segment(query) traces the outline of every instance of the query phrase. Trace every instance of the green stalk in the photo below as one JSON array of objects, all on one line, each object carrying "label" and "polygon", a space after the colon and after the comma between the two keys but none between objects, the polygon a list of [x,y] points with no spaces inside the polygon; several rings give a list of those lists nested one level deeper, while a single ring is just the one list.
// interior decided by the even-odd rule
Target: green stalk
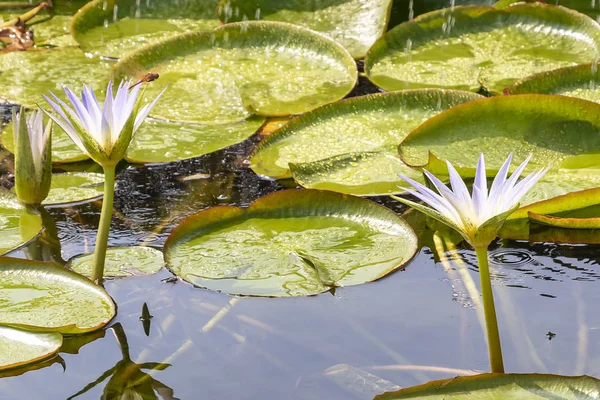
[{"label": "green stalk", "polygon": [[475,249],[478,261],[485,319],[486,325],[487,339],[491,370],[494,373],[504,373],[504,367],[499,333],[491,283],[488,260],[487,246],[477,246]]},{"label": "green stalk", "polygon": [[93,268],[91,278],[94,282],[100,282],[103,278],[105,262],[110,225],[112,217],[114,196],[115,178],[115,173],[116,165],[108,165],[103,166],[105,178],[104,185],[104,193],[102,209],[95,247]]}]

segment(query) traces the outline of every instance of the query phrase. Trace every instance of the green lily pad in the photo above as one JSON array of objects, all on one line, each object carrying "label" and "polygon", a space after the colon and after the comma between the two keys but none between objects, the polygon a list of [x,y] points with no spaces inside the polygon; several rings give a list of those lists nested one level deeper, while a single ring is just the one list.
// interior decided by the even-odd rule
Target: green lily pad
[{"label": "green lily pad", "polygon": [[429,382],[425,384],[375,396],[375,400],[425,399],[432,400],[511,400],[564,399],[591,400],[600,397],[600,380],[587,376],[578,376],[574,377],[542,374],[489,374],[470,376],[461,376],[453,378]]},{"label": "green lily pad", "polygon": [[398,172],[420,179],[420,175],[397,160],[395,148],[411,131],[429,118],[455,105],[482,97],[472,93],[460,91],[445,91],[434,89],[422,89],[378,94],[352,98],[328,105],[298,117],[264,139],[257,147],[251,157],[251,167],[256,173],[278,179],[287,178],[293,175],[297,182],[306,187],[333,190],[351,194],[364,195],[399,193],[396,184],[405,185],[397,177]]},{"label": "green lily pad", "polygon": [[264,117],[254,116],[249,119],[230,124],[216,125],[202,125],[154,120],[146,120],[135,136],[126,154],[126,160],[136,163],[161,163],[182,160],[201,156],[241,142],[257,132],[265,121]]},{"label": "green lily pad", "polygon": [[528,212],[529,220],[539,224],[560,228],[573,229],[596,229],[600,228],[600,217],[590,218],[565,218],[553,216],[537,214],[532,212]]},{"label": "green lily pad", "polygon": [[86,172],[67,172],[52,175],[51,188],[47,197],[42,204],[46,206],[79,202],[96,199],[103,195],[104,187],[104,175],[100,173]]},{"label": "green lily pad", "polygon": [[0,324],[26,328],[35,331],[54,331],[66,334],[78,334],[92,331],[102,328],[113,318],[116,312],[115,304],[104,289],[83,276],[52,263],[41,262],[10,258],[0,258]]},{"label": "green lily pad", "polygon": [[250,21],[228,24],[211,32],[195,32],[179,35],[130,53],[115,66],[114,75],[117,79],[124,77],[138,77],[150,70],[160,74],[160,84],[148,86],[147,96],[156,95],[165,85],[170,86],[150,115],[159,119],[218,124],[237,122],[248,119],[252,114],[269,115],[283,115],[303,113],[324,104],[341,99],[353,88],[357,75],[355,62],[343,47],[334,41],[305,28],[285,23],[274,22]]},{"label": "green lily pad", "polygon": [[578,169],[574,170],[561,168],[549,171],[523,198],[520,203],[522,207],[537,203],[538,202],[564,195],[568,193],[589,189],[600,188],[600,170],[596,169]]},{"label": "green lily pad", "polygon": [[225,23],[236,22],[248,20],[269,20],[287,22],[303,26],[322,33],[341,43],[350,53],[355,58],[362,58],[377,39],[385,32],[389,18],[392,4],[392,0],[329,0],[314,2],[301,2],[294,0],[221,0],[217,12],[221,20]]},{"label": "green lily pad", "polygon": [[[108,248],[106,256],[106,261],[104,275],[106,277],[122,277],[146,275],[154,274],[164,267],[163,252],[150,247],[134,246],[129,247],[116,247]],[[67,267],[78,273],[90,277],[93,266],[93,254],[85,254],[74,257],[68,262]]]},{"label": "green lily pad", "polygon": [[440,87],[478,91],[481,87],[493,93],[500,93],[503,88],[524,77],[544,71],[590,62],[597,58],[600,41],[600,26],[585,15],[560,7],[551,6],[540,3],[518,4],[502,9],[487,7],[456,7],[452,10],[444,9],[425,14],[398,26],[388,32],[373,45],[365,59],[365,71],[370,80],[377,85],[387,90],[429,87]]},{"label": "green lily pad", "polygon": [[533,75],[522,79],[504,89],[504,94],[518,94],[531,93],[556,94],[579,98],[600,103],[600,77],[597,64],[583,64],[578,66],[562,68]]},{"label": "green lily pad", "polygon": [[41,333],[31,332],[9,327],[0,326],[0,371],[32,363],[46,359],[57,353],[63,342],[62,335],[56,332]]},{"label": "green lily pad", "polygon": [[404,162],[415,167],[426,167],[436,173],[445,171],[438,171],[429,161],[431,155],[440,160],[447,160],[463,171],[464,176],[473,176],[480,152],[485,153],[488,170],[498,170],[509,154],[514,153],[514,164],[533,154],[528,169],[550,166],[555,168],[564,167],[575,170],[600,164],[597,155],[600,151],[600,105],[588,101],[560,96],[530,94],[489,98],[458,105],[430,119],[411,132],[398,148]]},{"label": "green lily pad", "polygon": [[[549,4],[558,5],[574,10],[578,11],[587,15],[596,21],[600,13],[600,5],[597,1],[585,0],[554,0],[551,2],[546,2]],[[517,3],[526,2],[528,3],[539,2],[539,0],[500,0],[492,6],[496,8],[500,9],[508,7],[513,5]]]},{"label": "green lily pad", "polygon": [[423,181],[423,172],[411,168],[405,165],[394,151],[389,151],[354,153],[346,154],[308,163],[290,164],[290,169],[294,180],[300,185],[306,188],[330,190],[342,193],[364,196],[374,196],[400,193],[404,191],[400,188],[407,186],[406,182],[399,178],[398,173],[417,181]]},{"label": "green lily pad", "polygon": [[246,209],[228,206],[210,208],[188,218],[173,231],[164,248],[167,267],[181,278],[197,286],[231,294],[276,297],[313,295],[327,291],[333,287],[355,285],[375,280],[405,265],[417,251],[417,237],[407,223],[391,211],[368,200],[327,191],[305,190],[285,190],[265,196],[253,203]]},{"label": "green lily pad", "polygon": [[32,108],[39,104],[46,108],[45,102],[41,96],[51,91],[61,98],[65,98],[62,88],[66,85],[77,91],[85,83],[93,86],[96,91],[96,95],[101,98],[108,79],[110,63],[87,57],[81,49],[75,48],[61,48],[57,49],[32,50],[11,52],[0,55],[0,99]]},{"label": "green lily pad", "polygon": [[[88,159],[89,157],[80,150],[77,146],[70,138],[65,131],[56,124],[53,124],[51,140],[52,144],[52,163],[67,163],[76,162]],[[11,120],[2,130],[0,134],[0,144],[14,154],[14,144],[13,123]]]},{"label": "green lily pad", "polygon": [[129,52],[183,32],[198,30],[211,30],[218,27],[219,22],[214,13],[219,0],[194,0],[182,2],[175,0],[163,0],[155,2],[141,2],[137,0],[93,0],[83,7],[73,18],[71,29],[72,35],[84,50],[98,55],[119,58]]},{"label": "green lily pad", "polygon": [[42,219],[40,215],[34,211],[22,205],[14,194],[6,190],[0,189],[0,255],[11,251],[26,243],[38,235],[42,227]]}]

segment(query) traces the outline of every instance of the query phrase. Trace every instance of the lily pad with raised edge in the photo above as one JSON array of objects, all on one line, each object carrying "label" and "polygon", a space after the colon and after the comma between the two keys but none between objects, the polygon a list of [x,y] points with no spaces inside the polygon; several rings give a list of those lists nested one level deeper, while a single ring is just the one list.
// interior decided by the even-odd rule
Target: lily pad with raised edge
[{"label": "lily pad with raised edge", "polygon": [[175,229],[166,242],[164,249],[167,266],[173,273],[196,286],[238,295],[283,297],[313,295],[327,291],[333,287],[354,285],[376,280],[405,265],[417,251],[417,237],[406,222],[391,211],[368,200],[327,191],[307,190],[285,190],[265,196],[251,204],[247,209],[228,206],[210,208],[186,219]]},{"label": "lily pad with raised edge", "polygon": [[[111,247],[107,250],[104,277],[125,277],[147,275],[154,274],[164,267],[163,253],[159,250],[149,247],[137,246],[131,246],[127,247]],[[78,273],[90,277],[93,266],[93,254],[84,254],[73,258],[68,262],[67,267]]]},{"label": "lily pad with raised edge", "polygon": [[165,120],[220,124],[237,122],[248,119],[252,114],[277,116],[302,113],[342,98],[351,91],[358,76],[354,60],[340,44],[322,35],[305,28],[290,24],[277,22],[249,21],[229,24],[210,32],[194,32],[176,36],[128,54],[115,66],[113,74],[118,80],[125,77],[138,77],[149,71],[160,73],[160,84],[149,86],[145,94],[151,97],[168,85],[168,89],[151,113],[153,117]]},{"label": "lily pad with raised edge", "polygon": [[11,251],[26,243],[38,235],[42,227],[42,218],[39,213],[26,207],[19,202],[15,194],[0,188],[0,255]]},{"label": "lily pad with raised edge", "polygon": [[[578,11],[587,15],[596,21],[600,13],[600,2],[589,0],[554,0],[546,3],[554,5],[559,5],[574,10]],[[497,3],[493,4],[494,7],[500,9],[508,7],[517,3],[528,2],[526,3],[540,2],[540,0],[499,0]]]},{"label": "lily pad with raised edge", "polygon": [[86,172],[66,172],[64,173],[56,173],[52,175],[51,188],[47,198],[41,203],[45,206],[49,206],[81,202],[99,198],[103,195],[104,187],[104,175],[100,173]]},{"label": "lily pad with raised edge", "polygon": [[215,11],[219,0],[163,0],[151,2],[141,2],[137,0],[93,0],[83,7],[72,20],[71,29],[72,34],[75,39],[85,51],[98,55],[119,58],[131,51],[136,50],[146,45],[158,42],[171,36],[188,31],[205,30],[209,31],[219,26],[219,21],[216,16]]},{"label": "lily pad with raised edge", "polygon": [[528,215],[530,221],[543,225],[561,228],[572,229],[596,229],[600,228],[600,217],[590,218],[565,218],[561,217],[537,214],[529,211]]},{"label": "lily pad with raised edge", "polygon": [[396,177],[398,173],[421,179],[419,174],[399,161],[394,147],[402,141],[410,131],[429,118],[455,105],[483,97],[476,94],[462,91],[444,91],[436,89],[421,89],[370,95],[348,99],[320,108],[296,118],[266,138],[259,144],[251,157],[251,167],[256,173],[278,179],[287,178],[293,175],[301,185],[311,188],[328,189],[352,194],[365,195],[396,193],[401,191],[395,184],[405,184]]},{"label": "lily pad with raised edge", "polygon": [[423,181],[422,172],[411,168],[405,165],[391,149],[389,151],[354,153],[346,154],[308,163],[290,164],[290,169],[294,180],[300,185],[306,188],[330,190],[342,193],[363,196],[374,196],[391,194],[404,192],[402,187],[407,186],[406,182],[399,178],[399,173],[414,180]]},{"label": "lily pad with raised edge", "polygon": [[498,374],[488,373],[471,376],[461,376],[453,378],[433,381],[417,386],[405,388],[395,392],[391,392],[376,396],[375,400],[425,399],[432,400],[524,400],[555,399],[591,400],[600,397],[600,380],[587,376],[565,376],[542,374]]},{"label": "lily pad with raised edge", "polygon": [[62,345],[63,339],[61,334],[57,332],[48,332],[46,333],[32,332],[5,326],[0,326],[0,371],[18,367],[44,360],[56,354]]},{"label": "lily pad with raised edge", "polygon": [[598,72],[598,64],[584,64],[572,67],[561,68],[554,70],[540,73],[522,79],[504,89],[504,94],[524,94],[529,93],[556,94],[579,98],[600,103],[600,75]]},{"label": "lily pad with raised edge", "polygon": [[136,134],[125,156],[126,160],[135,163],[161,163],[177,161],[201,156],[241,142],[257,132],[265,121],[264,117],[254,116],[244,120],[229,124],[218,125],[210,124],[203,125],[155,120],[146,120]]},{"label": "lily pad with raised edge", "polygon": [[47,95],[49,91],[64,99],[63,86],[70,86],[75,92],[79,92],[83,84],[92,85],[99,99],[102,95],[107,83],[111,64],[103,61],[87,57],[80,48],[66,48],[20,51],[0,54],[0,98],[10,102],[33,108],[38,104],[43,107],[47,106],[41,95]]},{"label": "lily pad with raised edge", "polygon": [[437,87],[477,91],[482,88],[493,93],[500,93],[503,88],[524,77],[544,71],[591,62],[599,57],[600,25],[585,15],[565,8],[538,3],[527,4],[523,3],[502,9],[476,6],[466,6],[440,10],[425,14],[392,29],[375,43],[368,53],[365,62],[365,72],[372,82],[387,90],[429,87]]},{"label": "lily pad with raised edge", "polygon": [[431,118],[410,133],[399,147],[399,153],[404,162],[412,166],[429,168],[433,173],[447,172],[442,163],[443,170],[439,171],[429,162],[432,155],[439,160],[448,160],[465,174],[473,176],[480,153],[484,153],[488,171],[498,170],[511,152],[514,156],[513,165],[524,160],[529,154],[533,155],[527,170],[550,166],[554,168],[565,167],[576,173],[578,169],[600,165],[600,160],[597,156],[600,151],[600,105],[589,101],[561,96],[531,94],[493,97],[458,105]]},{"label": "lily pad with raised edge", "polygon": [[277,0],[221,0],[217,9],[217,13],[221,21],[225,23],[236,22],[248,20],[269,20],[287,22],[303,26],[322,33],[341,43],[350,53],[355,58],[362,58],[377,39],[385,32],[389,18],[392,4],[392,0],[333,0],[317,1]]},{"label": "lily pad with raised edge", "polygon": [[[67,163],[76,162],[88,159],[89,157],[80,150],[77,146],[70,138],[65,131],[56,124],[52,124],[52,131],[51,142],[52,150],[52,163]],[[2,130],[0,134],[0,144],[14,154],[14,137],[13,124],[11,120]]]},{"label": "lily pad with raised edge", "polygon": [[34,261],[4,257],[0,259],[0,324],[42,332],[59,332],[65,334],[78,334],[92,331],[102,328],[114,317],[116,310],[114,302],[104,289],[83,276],[52,263]]}]

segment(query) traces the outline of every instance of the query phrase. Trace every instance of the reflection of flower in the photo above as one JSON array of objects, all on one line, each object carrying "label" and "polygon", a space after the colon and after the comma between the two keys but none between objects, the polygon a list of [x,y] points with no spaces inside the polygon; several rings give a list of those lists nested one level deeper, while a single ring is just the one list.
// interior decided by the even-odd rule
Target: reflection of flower
[{"label": "reflection of flower", "polygon": [[410,206],[455,229],[473,246],[477,255],[482,293],[491,370],[495,373],[504,373],[504,367],[488,263],[487,250],[490,243],[494,240],[507,217],[518,208],[521,199],[545,173],[547,169],[532,173],[520,181],[518,180],[531,156],[522,163],[508,179],[508,170],[513,157],[511,153],[494,179],[490,190],[488,191],[484,157],[481,153],[476,171],[472,194],[470,194],[464,182],[451,164],[447,163],[451,189],[426,170],[425,174],[436,189],[438,193],[406,177],[400,176],[417,190],[406,190],[411,194],[425,202],[427,206],[394,196],[397,200]]},{"label": "reflection of flower", "polygon": [[400,198],[396,198],[400,201],[415,208],[458,231],[472,246],[489,245],[506,219],[517,207],[521,199],[545,173],[547,169],[531,173],[521,181],[517,181],[531,157],[530,155],[515,171],[508,179],[508,171],[512,158],[512,153],[507,159],[496,176],[489,191],[487,185],[484,157],[481,153],[478,164],[471,196],[467,187],[453,166],[447,162],[451,189],[428,171],[424,171],[427,177],[437,190],[437,193],[423,185],[403,176],[399,176],[413,186],[416,190],[407,189],[408,192],[426,203],[428,207]]},{"label": "reflection of flower", "polygon": [[121,349],[123,359],[114,366],[105,372],[95,381],[89,384],[80,391],[66,400],[71,400],[87,392],[109,377],[111,377],[104,388],[101,400],[177,400],[174,396],[173,390],[159,381],[154,379],[151,375],[141,371],[145,369],[152,371],[163,370],[169,367],[171,364],[155,363],[148,363],[136,364],[131,360],[126,336],[120,322],[111,327],[113,331]]},{"label": "reflection of flower", "polygon": [[115,97],[113,99],[113,84],[111,80],[107,85],[105,104],[101,108],[92,89],[84,84],[81,101],[70,88],[65,86],[64,90],[73,108],[68,105],[52,93],[54,101],[44,95],[45,100],[50,104],[58,116],[49,115],[56,123],[60,125],[77,145],[96,162],[102,165],[115,164],[123,158],[135,132],[140,126],[160,97],[162,92],[156,97],[152,103],[140,107],[141,96],[139,96],[141,85],[137,85],[129,91],[132,82],[122,81],[117,89]]},{"label": "reflection of flower", "polygon": [[20,201],[26,204],[39,205],[47,196],[50,189],[52,169],[51,150],[51,120],[44,129],[43,120],[43,113],[35,110],[29,117],[25,116],[23,107],[18,114],[13,107],[14,140],[15,146],[15,191]]}]

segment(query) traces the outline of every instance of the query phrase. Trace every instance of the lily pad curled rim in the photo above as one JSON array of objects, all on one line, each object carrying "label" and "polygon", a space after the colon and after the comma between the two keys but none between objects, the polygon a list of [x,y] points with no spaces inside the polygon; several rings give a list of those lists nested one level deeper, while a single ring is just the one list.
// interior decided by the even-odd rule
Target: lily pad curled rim
[{"label": "lily pad curled rim", "polygon": [[[352,72],[353,83],[340,98],[343,98],[353,90],[358,78],[358,70],[353,58],[347,50],[341,44],[322,33],[310,29],[305,27],[285,22],[277,21],[243,21],[226,24],[211,31],[193,31],[171,36],[157,43],[151,43],[129,53],[118,61],[112,68],[110,78],[115,81],[126,79],[128,75],[134,75],[139,66],[136,59],[148,57],[159,60],[170,60],[182,54],[178,52],[173,54],[169,49],[176,45],[182,41],[187,43],[187,50],[184,54],[194,53],[194,44],[200,43],[204,40],[212,41],[215,34],[232,29],[242,30],[247,29],[248,24],[264,28],[270,25],[287,29],[297,32],[303,35],[311,35],[333,47],[342,57],[352,61],[352,69],[349,62],[346,66],[347,72]],[[278,113],[262,114],[256,110],[251,110],[255,115],[274,116],[286,116],[290,113]],[[161,63],[160,61],[153,63],[153,66]]]},{"label": "lily pad curled rim", "polygon": [[[357,203],[369,204],[369,206],[395,219],[402,221],[404,229],[417,241],[417,236],[414,230],[406,220],[388,208],[371,200],[352,195],[327,190],[309,189],[287,189],[268,194],[254,201],[246,207],[228,206],[217,206],[206,209],[187,217],[172,231],[163,247],[163,251],[166,268],[174,275],[181,278],[169,263],[169,250],[174,247],[180,242],[192,237],[198,237],[227,226],[233,220],[254,217],[248,213],[259,212],[255,217],[260,217],[260,211],[264,212],[263,216],[268,216],[268,210],[272,208],[276,209],[285,210],[280,204],[287,202],[294,203],[298,195],[303,193],[313,196],[336,196],[342,201],[346,200]],[[417,242],[411,255],[394,268],[375,278],[362,282],[367,283],[382,279],[395,272],[406,267],[415,257],[419,252],[419,247]],[[244,294],[245,295],[226,293],[231,296],[247,297],[287,298],[287,296],[264,295]],[[184,279],[193,286],[203,289],[212,290],[195,284]],[[334,215],[341,216],[349,216],[354,214],[348,212],[344,214],[340,213]],[[321,215],[316,212],[304,215],[304,217]],[[282,215],[277,215],[278,218],[285,218],[287,212],[283,211]],[[304,297],[311,297],[321,293],[315,293]],[[290,217],[298,216],[290,213]]]}]

